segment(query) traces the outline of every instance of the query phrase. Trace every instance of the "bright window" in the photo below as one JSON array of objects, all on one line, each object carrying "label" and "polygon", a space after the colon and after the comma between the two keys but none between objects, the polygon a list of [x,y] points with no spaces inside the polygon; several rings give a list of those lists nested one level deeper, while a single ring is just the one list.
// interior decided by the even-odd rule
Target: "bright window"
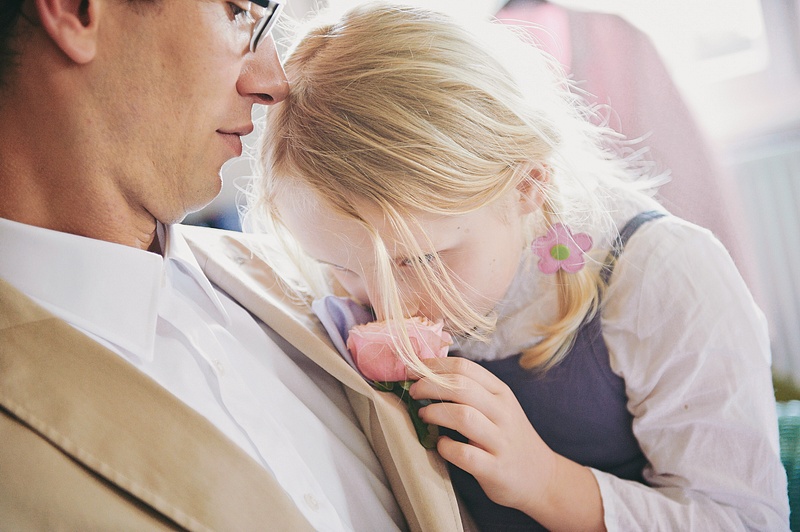
[{"label": "bright window", "polygon": [[618,0],[608,3],[619,13],[623,15],[650,35],[676,77],[692,80],[699,84],[716,82],[762,71],[768,66],[769,52],[760,0],[672,0],[668,2],[649,0],[625,1]]}]

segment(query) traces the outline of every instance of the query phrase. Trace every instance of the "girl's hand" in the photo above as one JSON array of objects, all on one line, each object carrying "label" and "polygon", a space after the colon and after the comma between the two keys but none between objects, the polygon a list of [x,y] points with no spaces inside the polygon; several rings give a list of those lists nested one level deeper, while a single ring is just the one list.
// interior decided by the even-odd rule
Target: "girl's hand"
[{"label": "girl's hand", "polygon": [[455,386],[449,389],[423,378],[414,384],[409,390],[413,399],[427,399],[447,401],[442,403],[434,403],[419,410],[419,414],[425,422],[453,429],[468,439],[468,443],[460,443],[446,436],[439,438],[437,449],[442,457],[475,477],[490,499],[499,504],[525,511],[531,500],[544,498],[555,471],[555,455],[540,438],[514,395],[507,385],[483,367],[464,358],[448,357],[427,364],[433,371],[448,378]]},{"label": "girl's hand", "polygon": [[490,499],[499,504],[521,510],[548,528],[570,527],[569,523],[583,529],[603,529],[602,503],[595,479],[589,470],[553,452],[544,442],[531,424],[515,396],[505,383],[480,365],[463,358],[449,357],[424,361],[434,372],[448,378],[454,386],[449,388],[422,378],[408,390],[414,399],[443,400],[420,409],[419,414],[426,423],[435,424],[455,430],[468,439],[467,443],[458,442],[446,436],[440,437],[436,449],[444,459],[474,476]]}]

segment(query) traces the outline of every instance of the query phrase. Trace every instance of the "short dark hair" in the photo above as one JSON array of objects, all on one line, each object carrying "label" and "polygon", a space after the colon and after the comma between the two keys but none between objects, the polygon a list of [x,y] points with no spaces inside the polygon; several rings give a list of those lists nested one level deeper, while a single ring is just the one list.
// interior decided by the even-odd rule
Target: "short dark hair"
[{"label": "short dark hair", "polygon": [[[0,88],[5,84],[10,68],[14,65],[14,61],[17,53],[13,46],[13,41],[18,32],[17,24],[19,23],[20,18],[26,18],[30,23],[30,20],[22,14],[22,6],[25,0],[0,0],[3,4],[0,4]],[[134,6],[145,4],[158,4],[162,0],[127,0],[128,3]]]},{"label": "short dark hair", "polygon": [[21,14],[21,7],[24,0],[3,0],[0,9],[0,86],[4,83],[5,77],[9,68],[13,63],[15,53],[11,46],[12,37],[16,30],[16,26]]}]

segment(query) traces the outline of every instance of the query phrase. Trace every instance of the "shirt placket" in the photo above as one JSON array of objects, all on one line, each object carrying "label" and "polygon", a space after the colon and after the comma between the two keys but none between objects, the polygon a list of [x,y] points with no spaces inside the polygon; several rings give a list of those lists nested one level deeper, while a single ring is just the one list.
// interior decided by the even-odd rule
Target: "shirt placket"
[{"label": "shirt placket", "polygon": [[[277,397],[270,382],[264,382],[261,391],[266,398],[257,399],[230,361],[228,354],[210,327],[199,327],[195,324],[207,321],[175,294],[165,294],[162,298],[160,316],[173,325],[186,340],[187,348],[195,352],[207,365],[208,370],[214,375],[224,409],[254,447],[262,462],[272,473],[317,530],[345,530],[337,513],[304,460],[295,450],[287,431],[270,412],[270,408],[284,408],[281,399]],[[267,375],[265,381],[275,377]]]}]

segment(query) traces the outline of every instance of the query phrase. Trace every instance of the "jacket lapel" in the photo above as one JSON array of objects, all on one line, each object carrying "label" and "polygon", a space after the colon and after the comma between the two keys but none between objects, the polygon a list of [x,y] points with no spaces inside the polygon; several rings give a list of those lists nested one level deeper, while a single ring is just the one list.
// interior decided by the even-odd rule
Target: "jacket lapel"
[{"label": "jacket lapel", "polygon": [[309,306],[293,300],[283,289],[283,285],[268,265],[254,255],[249,246],[259,244],[250,236],[182,226],[181,230],[208,278],[293,345],[345,385],[352,406],[386,473],[390,484],[412,530],[439,531],[462,531],[462,524],[457,503],[444,462],[436,451],[427,451],[419,443],[407,412],[395,395],[376,391],[344,361],[332,344],[322,326],[310,311]]},{"label": "jacket lapel", "polygon": [[260,530],[267,524],[276,529],[309,530],[310,526],[271,476],[206,420],[118,356],[47,312],[0,279],[0,403],[24,424],[85,467],[181,526],[195,530]]}]

